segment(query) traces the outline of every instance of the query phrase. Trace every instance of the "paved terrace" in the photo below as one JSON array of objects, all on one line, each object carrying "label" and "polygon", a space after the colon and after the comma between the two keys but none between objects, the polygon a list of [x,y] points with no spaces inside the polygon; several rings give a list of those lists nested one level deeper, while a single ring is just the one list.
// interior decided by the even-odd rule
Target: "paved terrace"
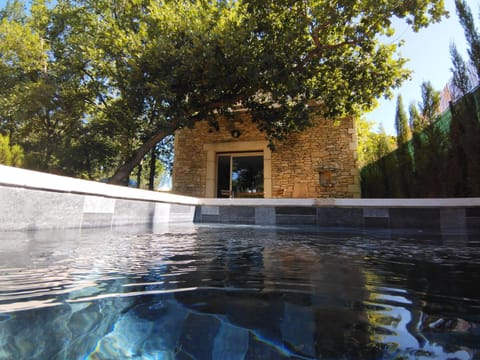
[{"label": "paved terrace", "polygon": [[229,199],[197,198],[123,187],[20,169],[0,165],[0,231],[108,227],[134,225],[148,225],[193,222],[206,223],[267,225],[316,225],[322,227],[340,227],[394,229],[404,229],[455,234],[480,233],[480,198],[428,199]]}]

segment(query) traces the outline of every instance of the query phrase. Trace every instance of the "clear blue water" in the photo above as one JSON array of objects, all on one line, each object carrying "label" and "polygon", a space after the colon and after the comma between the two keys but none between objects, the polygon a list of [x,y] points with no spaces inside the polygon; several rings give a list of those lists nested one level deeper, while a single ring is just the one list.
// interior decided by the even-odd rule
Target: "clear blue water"
[{"label": "clear blue water", "polygon": [[403,235],[323,231],[312,228],[301,229],[235,226],[195,226],[191,225],[156,234],[119,231],[0,233],[0,359],[384,359],[480,359],[480,239],[476,237],[442,237],[417,234]]}]

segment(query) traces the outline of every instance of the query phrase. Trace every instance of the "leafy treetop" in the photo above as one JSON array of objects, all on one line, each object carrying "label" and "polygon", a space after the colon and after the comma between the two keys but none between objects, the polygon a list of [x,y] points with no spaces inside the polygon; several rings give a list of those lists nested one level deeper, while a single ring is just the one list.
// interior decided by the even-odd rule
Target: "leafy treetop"
[{"label": "leafy treetop", "polygon": [[[404,68],[406,60],[397,56],[397,44],[381,42],[380,36],[393,36],[392,18],[403,18],[415,31],[446,16],[442,0],[393,1],[389,0],[274,0],[187,0],[59,0],[48,9],[43,0],[35,0],[32,4],[30,17],[26,22],[4,17],[7,26],[27,26],[25,32],[37,39],[31,44],[31,48],[43,50],[47,57],[37,56],[45,73],[54,72],[59,80],[73,78],[82,93],[76,97],[66,84],[59,93],[71,107],[76,100],[90,105],[72,108],[82,110],[82,115],[72,112],[82,123],[100,123],[111,130],[109,136],[122,140],[122,164],[111,181],[119,184],[160,140],[182,126],[193,126],[196,121],[208,119],[215,128],[219,115],[229,115],[234,107],[241,106],[251,111],[253,120],[272,142],[309,125],[312,101],[316,101],[317,114],[330,118],[358,114],[374,106],[379,96],[390,96],[393,89],[409,76],[409,71]],[[0,66],[11,67],[16,61],[5,61],[0,55]],[[55,110],[61,113],[62,124],[66,122],[57,100]]]}]

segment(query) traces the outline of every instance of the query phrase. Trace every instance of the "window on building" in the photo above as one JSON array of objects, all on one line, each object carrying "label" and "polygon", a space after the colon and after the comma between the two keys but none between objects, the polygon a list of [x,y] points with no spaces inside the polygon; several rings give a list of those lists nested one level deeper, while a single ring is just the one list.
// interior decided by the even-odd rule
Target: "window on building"
[{"label": "window on building", "polygon": [[249,198],[256,197],[260,198],[264,196],[264,161],[262,153],[254,152],[247,152],[245,153],[221,154],[217,154],[217,197],[224,198],[228,197]]}]

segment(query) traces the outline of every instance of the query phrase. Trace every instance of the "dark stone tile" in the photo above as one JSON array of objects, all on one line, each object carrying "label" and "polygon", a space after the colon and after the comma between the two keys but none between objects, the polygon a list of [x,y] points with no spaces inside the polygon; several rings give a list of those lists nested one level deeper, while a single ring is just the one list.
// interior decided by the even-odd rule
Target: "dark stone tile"
[{"label": "dark stone tile", "polygon": [[364,219],[364,226],[368,228],[388,228],[390,227],[390,223],[389,218],[379,217],[367,217],[365,218]]},{"label": "dark stone tile", "polygon": [[220,213],[219,218],[220,222],[224,223],[247,224],[255,224],[255,208],[248,206],[228,206],[224,207],[220,207]]},{"label": "dark stone tile", "polygon": [[282,338],[283,343],[288,345],[291,350],[304,356],[312,359],[316,357],[315,342],[315,330],[316,326],[314,313],[311,306],[301,306],[287,302],[284,304],[284,313],[280,322]]},{"label": "dark stone tile", "polygon": [[440,231],[440,208],[392,208],[390,211],[390,225],[392,229],[424,229]]},{"label": "dark stone tile", "polygon": [[440,208],[440,227],[442,235],[466,234],[466,225],[465,208]]},{"label": "dark stone tile", "polygon": [[479,217],[480,219],[480,207],[468,207],[465,209],[466,217]]},{"label": "dark stone tile", "polygon": [[218,206],[208,206],[202,205],[204,206],[200,206],[201,212],[204,215],[219,215],[220,213],[220,207]]},{"label": "dark stone tile", "polygon": [[289,225],[314,225],[317,223],[317,219],[316,215],[278,215],[277,213],[276,220],[276,224]]},{"label": "dark stone tile", "polygon": [[312,207],[292,207],[284,206],[282,207],[276,207],[276,214],[279,215],[316,215],[317,209],[318,208]]},{"label": "dark stone tile", "polygon": [[255,210],[255,224],[260,225],[275,225],[276,223],[275,208],[271,207],[257,207]]},{"label": "dark stone tile", "polygon": [[293,358],[287,355],[288,354],[283,354],[275,349],[273,347],[252,334],[250,334],[249,341],[248,351],[246,355],[245,354],[245,359],[259,359],[272,360],[291,359]]},{"label": "dark stone tile", "polygon": [[276,224],[293,225],[291,224],[300,225],[312,225],[317,223],[317,208],[313,207],[275,207],[276,219]]},{"label": "dark stone tile", "polygon": [[368,207],[367,207],[363,209],[363,217],[368,218],[366,217],[373,218],[387,218],[391,215],[390,214],[389,208]]},{"label": "dark stone tile", "polygon": [[194,313],[190,313],[183,323],[182,333],[180,339],[181,347],[180,351],[185,354],[187,354],[195,359],[211,359],[211,355],[213,351],[214,341],[220,326],[220,321],[213,316],[205,315],[199,315]]},{"label": "dark stone tile", "polygon": [[245,359],[245,355],[248,351],[249,337],[249,330],[240,327],[232,325],[226,322],[222,322],[219,330],[214,342],[214,347],[212,355],[212,359]]},{"label": "dark stone tile", "polygon": [[359,208],[322,208],[317,208],[318,225],[323,226],[330,226],[353,227],[363,227],[364,224],[363,209]]},{"label": "dark stone tile", "polygon": [[204,223],[217,223],[221,222],[219,216],[220,215],[200,215],[200,220],[197,222]]},{"label": "dark stone tile", "polygon": [[480,235],[480,217],[467,217],[466,220],[467,233],[472,234]]},{"label": "dark stone tile", "polygon": [[205,223],[209,222],[213,223],[217,223],[221,222],[220,217],[220,207],[218,206],[202,206],[200,205],[195,208],[194,222],[201,223]]}]

